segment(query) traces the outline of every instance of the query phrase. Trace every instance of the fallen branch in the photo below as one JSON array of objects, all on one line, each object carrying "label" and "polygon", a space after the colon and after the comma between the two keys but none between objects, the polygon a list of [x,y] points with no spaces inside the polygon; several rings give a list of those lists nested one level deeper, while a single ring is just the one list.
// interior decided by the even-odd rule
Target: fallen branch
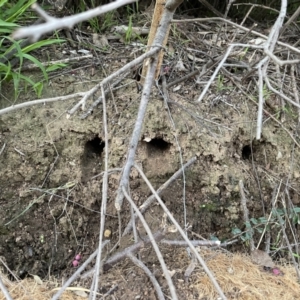
[{"label": "fallen branch", "polygon": [[81,97],[85,95],[87,93],[85,92],[78,92],[80,93],[76,93],[65,96],[61,96],[57,97],[42,99],[34,100],[26,102],[11,106],[8,107],[0,110],[0,115],[6,114],[6,113],[10,112],[23,108],[39,104],[43,104],[52,102],[69,100],[73,99],[77,97]]},{"label": "fallen branch", "polygon": [[[194,246],[202,246],[211,247],[220,246],[222,242],[218,241],[200,240],[191,240],[190,243]],[[179,240],[181,241],[173,240],[168,240],[164,239],[159,242],[170,246],[187,247],[188,245],[189,244],[185,241]]]},{"label": "fallen branch", "polygon": [[156,198],[158,202],[163,209],[167,215],[168,217],[175,226],[183,238],[187,243],[193,253],[201,265],[211,281],[217,291],[222,299],[225,300],[226,298],[222,290],[216,280],[214,276],[210,271],[205,262],[192,244],[187,236],[181,227],[170,212],[151,184],[146,176],[139,166],[135,163],[135,168],[140,174],[143,179],[148,186],[151,191]]},{"label": "fallen branch", "polygon": [[88,20],[100,15],[116,9],[127,4],[134,2],[136,0],[118,0],[111,3],[97,7],[93,9],[74,15],[61,18],[54,18],[49,15],[36,3],[33,4],[32,7],[46,22],[41,24],[24,27],[16,30],[13,34],[13,39],[19,39],[27,37],[30,37],[32,41],[37,41],[42,35],[59,29],[64,28],[72,29],[75,24]]},{"label": "fallen branch", "polygon": [[160,263],[163,273],[169,287],[170,292],[173,300],[177,300],[178,299],[174,285],[172,279],[164,261],[163,257],[150,228],[147,223],[143,216],[134,202],[128,194],[125,188],[124,187],[122,188],[124,195],[128,201],[135,211],[144,227],[148,235],[154,250]]},{"label": "fallen branch", "polygon": [[[194,157],[191,159],[185,164],[167,180],[164,184],[160,186],[158,190],[156,191],[159,196],[164,190],[170,186],[172,182],[173,182],[181,175],[183,171],[196,161],[196,157]],[[151,195],[139,208],[142,214],[143,213],[146,211],[155,200],[156,199],[154,195]],[[130,233],[132,229],[132,221],[130,221],[126,227],[122,235],[123,236]],[[134,213],[134,217],[135,221],[137,219],[137,215],[135,214]]]},{"label": "fallen branch", "polygon": [[[150,238],[143,238],[143,239],[136,243],[113,255],[112,257],[108,258],[104,264],[103,265],[103,270],[104,272],[109,270],[110,269],[116,264],[126,258],[126,257],[129,252],[131,253],[135,253],[146,247],[150,242]],[[159,231],[155,233],[154,232],[153,236],[156,241],[158,242],[166,235],[161,231]],[[83,274],[82,274],[80,278],[83,279],[92,276],[95,270],[95,268],[93,268],[87,272]]]},{"label": "fallen branch", "polygon": [[[158,58],[156,56],[154,59],[147,61],[149,62],[147,71],[147,75],[145,79],[142,95],[137,117],[128,150],[126,163],[125,163],[121,177],[117,194],[115,201],[115,208],[120,212],[124,197],[123,188],[127,189],[129,181],[129,177],[130,171],[134,163],[135,154],[141,131],[151,91],[151,89],[155,76],[156,69],[157,63]],[[173,18],[174,13],[177,7],[183,0],[168,0],[165,5],[164,13],[163,13],[160,24],[159,29],[158,29],[152,46],[161,45],[163,44],[166,35],[168,31],[169,26]]]},{"label": "fallen branch", "polygon": [[98,91],[102,85],[104,86],[110,83],[116,78],[120,76],[124,73],[133,68],[144,61],[144,59],[154,56],[160,49],[160,47],[154,47],[156,48],[152,49],[146,53],[135,59],[121,68],[119,70],[112,74],[107,77],[98,84],[91,89],[85,93],[84,97],[71,109],[68,112],[69,115],[73,115],[79,108],[80,106],[85,107],[86,100]]},{"label": "fallen branch", "polygon": [[243,182],[241,179],[239,182],[239,188],[241,199],[241,207],[243,212],[244,222],[245,222],[247,231],[250,233],[250,237],[249,241],[250,245],[250,251],[252,251],[255,249],[253,237],[253,231],[249,218],[249,212],[247,206],[247,200],[244,191],[244,187]]}]

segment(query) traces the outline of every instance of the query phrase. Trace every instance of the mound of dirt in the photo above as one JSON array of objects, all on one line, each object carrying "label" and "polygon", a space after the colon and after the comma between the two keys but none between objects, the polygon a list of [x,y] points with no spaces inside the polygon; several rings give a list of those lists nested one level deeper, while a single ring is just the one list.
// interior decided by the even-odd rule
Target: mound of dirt
[{"label": "mound of dirt", "polygon": [[[75,99],[25,108],[2,116],[0,127],[0,146],[5,145],[0,156],[0,255],[2,263],[21,279],[35,275],[44,281],[38,289],[36,279],[17,283],[7,282],[18,296],[26,285],[25,289],[34,299],[46,299],[49,295],[44,279],[55,277],[59,283],[75,271],[72,262],[77,253],[81,253],[84,261],[98,247],[99,237],[100,211],[102,200],[102,174],[104,162],[104,149],[109,149],[109,193],[105,227],[110,243],[104,252],[108,257],[117,251],[121,251],[133,243],[131,236],[120,237],[118,232],[123,231],[130,219],[130,206],[124,202],[119,219],[114,203],[122,168],[126,159],[129,142],[139,106],[140,94],[135,82],[129,77],[123,81],[124,86],[115,91],[108,101],[107,110],[109,140],[107,146],[104,141],[101,105],[93,109],[93,113],[87,118],[80,118],[82,111],[68,118],[65,113],[77,103]],[[194,77],[169,89],[168,101],[164,103],[159,89],[153,87],[137,151],[136,161],[156,190],[162,185],[191,158],[196,157],[196,161],[182,175],[161,193],[164,202],[181,226],[186,229],[190,237],[212,240],[228,241],[233,238],[232,229],[245,229],[238,183],[241,179],[244,183],[249,213],[256,228],[252,236],[258,241],[266,224],[261,220],[270,216],[267,230],[274,247],[279,249],[276,259],[285,254],[277,239],[281,227],[271,214],[274,203],[274,191],[287,198],[291,207],[299,205],[298,188],[300,183],[299,162],[299,149],[296,136],[295,116],[293,111],[285,115],[285,122],[276,111],[279,101],[273,94],[268,99],[269,111],[264,114],[263,134],[259,142],[255,138],[257,107],[256,101],[243,93],[225,76],[214,83],[204,100],[197,102],[203,86]],[[254,267],[245,256],[232,256],[219,251],[212,252],[200,250],[229,299],[296,299],[299,291],[293,271],[282,267],[283,276],[276,276]],[[94,62],[82,62],[68,74],[59,74],[51,79],[49,86],[45,88],[43,97],[48,98],[89,90],[101,80],[131,60],[136,47],[117,43],[118,52],[101,57],[101,67],[95,69]],[[179,248],[160,246],[170,271],[175,270],[174,277],[180,299],[216,299],[217,295],[202,269],[198,267],[189,279],[184,278],[184,272],[190,262],[187,251]],[[114,295],[119,299],[125,294],[128,299],[155,299],[155,292],[147,276],[127,259],[102,276],[100,293],[105,294],[116,284],[118,288]],[[170,52],[166,59],[171,71],[167,73],[169,83],[185,75],[198,60],[189,53],[188,46],[182,41],[181,47],[186,46],[184,65],[180,57],[174,54],[174,47],[179,51],[178,42],[174,36],[170,41]],[[133,169],[130,175],[130,195],[139,207],[152,194],[137,171]],[[151,249],[145,248],[140,254],[144,262],[156,276],[165,292],[168,288],[159,268],[157,258]],[[154,203],[144,215],[152,231],[157,232],[164,217],[164,211]],[[293,232],[298,236],[297,213],[286,219],[293,219]],[[245,250],[243,243],[228,245],[227,250]],[[90,287],[89,279],[76,282],[78,286]],[[178,232],[166,235],[168,239],[180,240]],[[136,227],[141,238],[146,234],[139,222]],[[23,101],[32,96],[24,93]],[[99,91],[89,103],[99,97]],[[111,249],[121,239],[117,249]],[[246,242],[247,235],[239,233]],[[290,214],[298,211],[290,209]]]}]

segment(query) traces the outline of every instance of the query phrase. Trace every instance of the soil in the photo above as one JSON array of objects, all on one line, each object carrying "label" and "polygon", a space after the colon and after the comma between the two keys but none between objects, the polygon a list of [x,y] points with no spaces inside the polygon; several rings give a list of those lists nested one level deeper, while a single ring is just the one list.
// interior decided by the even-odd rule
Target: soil
[{"label": "soil", "polygon": [[[109,143],[105,146],[102,119],[102,104],[94,109],[92,114],[84,119],[80,118],[82,110],[67,119],[66,114],[79,100],[75,99],[32,106],[3,115],[0,126],[0,146],[6,145],[0,157],[0,256],[14,274],[22,278],[34,274],[43,279],[52,277],[62,281],[74,272],[72,262],[76,254],[81,253],[83,262],[98,246],[104,158],[104,148],[109,147],[109,195],[105,225],[110,242],[104,253],[109,257],[110,251],[119,239],[119,225],[123,231],[130,218],[130,206],[124,201],[119,219],[114,204],[121,169],[126,159],[128,146],[138,109],[141,94],[130,74],[122,83],[122,87],[113,93],[107,100]],[[161,194],[162,199],[181,226],[186,226],[191,239],[218,239],[223,242],[237,238],[231,233],[234,228],[245,229],[238,184],[241,179],[245,187],[249,216],[257,219],[268,215],[272,207],[273,194],[279,187],[279,196],[289,198],[290,205],[299,205],[299,149],[287,131],[297,140],[296,115],[294,109],[276,116],[274,107],[280,107],[280,101],[273,94],[268,97],[270,105],[266,108],[275,120],[264,114],[262,138],[255,140],[256,129],[257,105],[239,90],[225,75],[211,86],[206,96],[200,103],[196,101],[203,90],[204,84],[196,84],[196,76],[169,89],[169,111],[166,107],[158,89],[153,88],[137,151],[136,162],[140,165],[156,190],[189,160],[195,156],[197,161],[185,170],[185,176],[178,179]],[[97,52],[93,60],[81,61],[54,75],[44,87],[43,97],[48,98],[89,90],[104,78],[132,60],[134,56],[143,51],[136,46],[119,41],[110,42],[111,53]],[[129,260],[125,259],[101,276],[100,293],[106,293],[115,283],[119,287],[111,294],[116,299],[156,299],[155,291],[147,276]],[[184,273],[190,262],[187,250],[168,246],[160,246],[169,270],[176,270],[175,280],[179,299],[209,299],[190,286],[195,277],[185,284]],[[167,83],[171,82],[189,73],[193,67],[187,48],[196,45],[192,41],[188,43],[180,42],[172,35],[169,42],[169,50],[164,63],[168,68]],[[139,207],[152,194],[136,170],[132,170],[130,178],[130,195]],[[169,292],[155,253],[149,245],[140,252],[142,261],[154,272],[165,293]],[[153,204],[144,216],[153,232],[157,231],[162,221],[164,213],[160,206]],[[114,253],[121,251],[134,242],[131,234],[122,238]],[[248,252],[248,245],[240,241],[229,246],[226,250]],[[20,95],[20,103],[36,98],[31,92],[25,90]],[[281,227],[272,223],[271,245],[275,245],[275,238]],[[65,45],[60,49],[55,49],[59,54],[52,53],[54,59],[61,58],[64,49],[69,53],[69,46]],[[166,238],[180,240],[180,233],[167,234]],[[76,282],[89,288],[91,278]],[[144,238],[145,232],[138,222],[139,237]],[[13,99],[8,87],[3,92],[6,98]],[[255,230],[254,239],[258,242],[261,232]],[[87,103],[86,108],[99,96],[99,92]],[[4,100],[0,100],[3,107],[10,105]],[[196,29],[191,28],[189,33],[197,35]],[[184,68],[178,68],[178,62],[183,62]],[[278,251],[277,258],[285,255]],[[297,226],[294,232],[298,234]]]}]

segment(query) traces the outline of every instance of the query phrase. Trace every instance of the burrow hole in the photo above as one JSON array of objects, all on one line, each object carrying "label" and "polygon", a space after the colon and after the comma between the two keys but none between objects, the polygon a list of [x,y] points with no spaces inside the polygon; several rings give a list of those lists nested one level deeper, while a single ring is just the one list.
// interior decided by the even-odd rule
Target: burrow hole
[{"label": "burrow hole", "polygon": [[171,146],[172,145],[164,140],[165,139],[159,138],[153,138],[151,141],[146,143],[147,150],[147,154],[150,156],[156,154],[161,154],[164,152],[169,150]]},{"label": "burrow hole", "polygon": [[252,153],[250,145],[245,145],[242,149],[242,159],[245,160],[249,160],[251,159],[251,155]]},{"label": "burrow hole", "polygon": [[84,148],[84,157],[87,159],[98,158],[96,157],[100,158],[102,153],[105,146],[105,144],[103,140],[97,136],[91,140],[87,141]]}]

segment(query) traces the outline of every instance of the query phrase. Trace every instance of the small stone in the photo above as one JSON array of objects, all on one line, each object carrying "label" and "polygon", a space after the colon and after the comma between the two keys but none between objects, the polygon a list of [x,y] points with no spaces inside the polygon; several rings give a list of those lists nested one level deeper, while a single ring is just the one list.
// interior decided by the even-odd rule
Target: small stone
[{"label": "small stone", "polygon": [[72,260],[74,261],[72,263],[73,267],[77,267],[79,264],[80,263],[76,260]]},{"label": "small stone", "polygon": [[81,260],[81,256],[82,255],[78,254],[75,256],[75,260],[80,261]]},{"label": "small stone", "polygon": [[107,229],[104,231],[104,237],[106,238],[110,238],[111,234],[111,230]]}]

